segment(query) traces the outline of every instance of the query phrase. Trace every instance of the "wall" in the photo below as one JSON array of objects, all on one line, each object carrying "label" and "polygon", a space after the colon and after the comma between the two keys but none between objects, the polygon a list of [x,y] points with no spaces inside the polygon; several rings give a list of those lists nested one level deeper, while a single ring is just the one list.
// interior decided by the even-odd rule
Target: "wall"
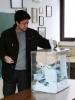
[{"label": "wall", "polygon": [[[60,41],[60,0],[41,0],[41,2],[40,3],[36,2],[38,3],[32,2],[32,0],[23,0],[23,7],[26,7],[29,14],[31,15],[31,9],[32,7],[37,8],[38,8],[38,12],[39,12],[39,7],[42,7],[44,11],[42,12],[44,12],[42,16],[45,16],[44,17],[44,26],[42,27],[46,27],[46,38],[52,38],[58,41]],[[4,12],[13,13],[15,12],[15,9],[11,9],[10,6],[10,0],[1,0],[0,3],[0,12]],[[52,16],[50,17],[46,17],[46,5],[48,5],[52,6]],[[32,23],[32,22],[30,19],[29,27],[36,29],[37,29],[38,25],[39,26],[38,22],[36,23]],[[39,13],[38,14],[38,16],[41,16]]]}]

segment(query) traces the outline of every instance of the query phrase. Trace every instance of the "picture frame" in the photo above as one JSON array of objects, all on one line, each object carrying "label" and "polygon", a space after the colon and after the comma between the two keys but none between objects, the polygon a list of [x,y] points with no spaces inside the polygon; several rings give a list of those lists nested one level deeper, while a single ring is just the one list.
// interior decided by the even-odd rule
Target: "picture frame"
[{"label": "picture frame", "polygon": [[52,6],[46,5],[46,17],[51,17],[52,15]]},{"label": "picture frame", "polygon": [[32,2],[40,2],[42,0],[32,0]]},{"label": "picture frame", "polygon": [[43,8],[41,6],[39,9],[39,14],[43,14]]},{"label": "picture frame", "polygon": [[37,15],[38,17],[37,12],[37,8],[31,8],[31,13],[32,23],[37,23]]},{"label": "picture frame", "polygon": [[44,25],[44,17],[43,16],[39,16],[39,25],[42,26]]},{"label": "picture frame", "polygon": [[38,32],[42,37],[46,38],[46,27],[38,27]]},{"label": "picture frame", "polygon": [[15,9],[15,12],[19,10],[23,10],[27,12],[27,8],[21,8],[19,9]]},{"label": "picture frame", "polygon": [[23,8],[23,0],[10,0],[10,4],[11,8],[16,9],[14,8],[19,8],[17,9],[22,8]]},{"label": "picture frame", "polygon": [[75,100],[75,98],[71,99],[74,100]]}]

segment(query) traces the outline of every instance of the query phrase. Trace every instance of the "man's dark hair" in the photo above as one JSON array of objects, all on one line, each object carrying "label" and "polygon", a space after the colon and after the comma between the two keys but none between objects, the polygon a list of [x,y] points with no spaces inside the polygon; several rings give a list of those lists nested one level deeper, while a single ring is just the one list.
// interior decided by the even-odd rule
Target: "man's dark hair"
[{"label": "man's dark hair", "polygon": [[18,21],[19,22],[25,19],[30,19],[30,15],[25,11],[23,10],[20,10],[16,11],[16,12],[14,16],[15,22]]}]

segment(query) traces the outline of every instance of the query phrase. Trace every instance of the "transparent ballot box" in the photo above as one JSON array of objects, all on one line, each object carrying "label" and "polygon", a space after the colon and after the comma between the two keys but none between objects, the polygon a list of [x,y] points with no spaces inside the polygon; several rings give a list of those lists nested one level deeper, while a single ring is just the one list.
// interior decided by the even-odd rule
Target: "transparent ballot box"
[{"label": "transparent ballot box", "polygon": [[44,50],[32,51],[31,54],[31,80],[32,78],[31,83],[32,92],[33,91],[40,91],[50,93],[56,93],[68,87],[69,87],[68,81],[69,75],[69,67],[70,65],[68,60],[66,56],[69,50],[68,49],[60,50],[56,49],[58,50],[52,51],[48,50]]}]

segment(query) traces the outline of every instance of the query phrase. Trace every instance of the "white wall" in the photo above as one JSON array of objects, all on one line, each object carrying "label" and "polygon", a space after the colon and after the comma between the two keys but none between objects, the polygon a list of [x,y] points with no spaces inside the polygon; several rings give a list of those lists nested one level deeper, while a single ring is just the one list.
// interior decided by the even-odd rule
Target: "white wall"
[{"label": "white wall", "polygon": [[[41,7],[42,7],[44,11],[43,12],[42,16],[44,16],[44,26],[42,27],[46,27],[46,38],[52,38],[58,41],[60,41],[60,0],[41,0],[41,2],[39,3],[32,2],[32,0],[23,0],[23,7],[26,7],[29,14],[31,15],[31,8],[34,8],[32,7],[40,9],[38,8]],[[9,13],[15,12],[15,9],[11,9],[10,6],[10,0],[1,0],[0,3],[0,12],[11,12]],[[46,5],[48,5],[52,6],[52,16],[50,17],[46,17]],[[36,29],[38,29],[36,28],[40,25],[39,24],[38,22],[34,24],[30,21],[32,20],[30,20],[29,27]],[[39,13],[39,9],[38,12],[38,17],[40,14]]]}]

